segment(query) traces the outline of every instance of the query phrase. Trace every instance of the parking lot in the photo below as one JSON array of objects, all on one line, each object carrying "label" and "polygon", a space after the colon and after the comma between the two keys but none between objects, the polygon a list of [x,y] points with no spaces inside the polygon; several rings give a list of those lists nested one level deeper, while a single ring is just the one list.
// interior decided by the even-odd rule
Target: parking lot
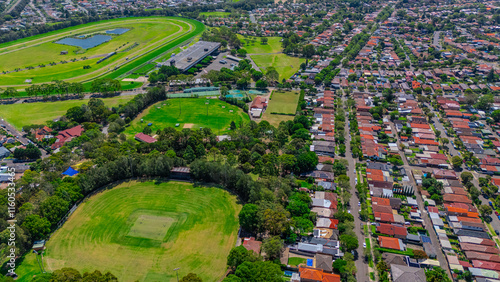
[{"label": "parking lot", "polygon": [[[231,66],[232,64],[236,65],[238,64],[237,62],[230,59],[224,58],[225,56],[229,55],[229,52],[220,52],[215,58],[210,65],[209,65],[196,75],[195,78],[201,78],[202,75],[207,73],[211,70],[217,70],[217,71],[224,67],[229,68],[233,67]],[[221,63],[222,59],[223,60],[227,62],[225,64]]]}]

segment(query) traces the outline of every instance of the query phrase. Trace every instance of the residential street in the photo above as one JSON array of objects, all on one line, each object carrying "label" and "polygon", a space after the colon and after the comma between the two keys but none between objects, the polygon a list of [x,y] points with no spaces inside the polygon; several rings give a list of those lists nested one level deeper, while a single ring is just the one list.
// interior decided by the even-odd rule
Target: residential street
[{"label": "residential street", "polygon": [[[425,208],[423,200],[421,195],[417,188],[417,185],[415,181],[411,172],[413,168],[408,164],[406,157],[400,149],[399,153],[404,163],[404,168],[410,180],[410,184],[415,188],[415,193],[419,209],[422,213],[422,219],[423,217],[425,227],[429,234],[432,244],[436,248],[437,258],[441,267],[445,270],[451,279],[451,273],[449,268],[448,263],[443,253],[440,248],[440,243],[438,239],[432,223]],[[391,130],[393,134],[397,137],[397,131],[395,128],[394,123],[391,122]],[[397,142],[399,149],[401,144],[399,138],[397,138]],[[419,167],[415,167],[415,169],[422,169]]]},{"label": "residential street", "polygon": [[[363,246],[363,242],[365,241],[361,226],[363,223],[359,217],[359,208],[358,204],[359,200],[356,193],[356,171],[355,167],[356,161],[352,156],[350,143],[351,139],[348,123],[346,122],[345,130],[345,134],[346,156],[345,158],[348,162],[347,176],[350,178],[351,193],[350,204],[350,209],[351,213],[354,217],[354,230],[358,237],[359,245],[357,250],[358,254],[358,260],[356,260],[357,276],[356,274],[357,281],[369,281],[368,264],[365,262],[363,254],[364,249]],[[343,96],[342,99],[342,103],[345,103],[347,97]],[[348,120],[348,116],[349,112],[346,110],[346,121]]]}]

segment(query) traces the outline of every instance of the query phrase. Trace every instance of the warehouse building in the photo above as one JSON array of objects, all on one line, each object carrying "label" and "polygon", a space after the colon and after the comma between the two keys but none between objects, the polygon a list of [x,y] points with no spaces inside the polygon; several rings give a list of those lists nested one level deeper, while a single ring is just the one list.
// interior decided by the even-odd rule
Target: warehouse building
[{"label": "warehouse building", "polygon": [[195,43],[195,44],[164,62],[159,63],[157,66],[160,67],[165,65],[170,66],[174,66],[182,72],[186,71],[197,64],[204,59],[204,58],[218,50],[222,43],[214,42],[203,41],[199,41]]}]

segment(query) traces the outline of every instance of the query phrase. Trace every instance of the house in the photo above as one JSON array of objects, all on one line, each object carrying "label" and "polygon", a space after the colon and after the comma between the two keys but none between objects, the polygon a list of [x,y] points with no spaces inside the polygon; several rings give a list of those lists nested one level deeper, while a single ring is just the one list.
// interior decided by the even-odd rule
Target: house
[{"label": "house", "polygon": [[262,242],[258,241],[256,241],[254,237],[247,237],[243,239],[243,244],[242,244],[247,250],[252,251],[256,254],[259,255],[260,253]]},{"label": "house", "polygon": [[391,273],[392,281],[397,282],[426,282],[426,278],[424,269],[421,268],[411,267],[400,265],[391,265]]},{"label": "house", "polygon": [[333,257],[330,255],[320,254],[316,254],[315,257],[315,267],[321,269],[325,272],[327,272],[332,273],[333,271],[332,262],[333,264]]},{"label": "house", "polygon": [[407,235],[407,231],[406,227],[402,226],[395,225],[383,223],[379,223],[381,224],[376,228],[377,233],[380,233],[386,235],[393,236],[400,239],[405,239]]},{"label": "house", "polygon": [[137,133],[134,137],[136,140],[142,142],[150,144],[153,143],[157,142],[158,141],[154,138],[148,135],[141,132],[142,133]]},{"label": "house", "polygon": [[407,265],[406,261],[406,257],[402,255],[384,252],[382,255],[383,260],[388,264],[386,265],[391,265],[393,264],[406,266]]},{"label": "house", "polygon": [[258,96],[253,101],[250,107],[250,110],[253,118],[254,117],[259,118],[265,110],[267,107],[268,102],[267,101],[265,98]]},{"label": "house", "polygon": [[394,238],[382,236],[379,236],[378,238],[380,247],[385,248],[396,250],[405,251],[406,248],[401,239]]},{"label": "house", "polygon": [[0,159],[7,158],[9,156],[11,152],[6,148],[0,145]]},{"label": "house", "polygon": [[321,270],[313,268],[307,267],[299,267],[300,281],[303,282],[340,282],[340,275],[333,274],[327,273]]},{"label": "house", "polygon": [[60,133],[56,136],[57,140],[51,147],[53,150],[57,149],[61,147],[67,142],[71,141],[73,138],[81,136],[84,130],[82,126],[80,125],[79,125],[72,128],[59,132]]}]

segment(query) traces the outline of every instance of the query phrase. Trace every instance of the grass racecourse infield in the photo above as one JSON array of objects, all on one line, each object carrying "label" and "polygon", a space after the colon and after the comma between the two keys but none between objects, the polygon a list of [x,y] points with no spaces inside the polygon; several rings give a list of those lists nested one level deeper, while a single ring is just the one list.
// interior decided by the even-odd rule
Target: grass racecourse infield
[{"label": "grass racecourse infield", "polygon": [[[29,80],[34,84],[49,83],[55,80],[63,80],[71,82],[87,82],[99,77],[106,77],[116,79],[134,69],[142,66],[202,32],[204,28],[203,24],[194,20],[171,17],[135,17],[109,20],[81,25],[1,44],[0,51],[0,87],[14,87],[21,89],[29,86]],[[111,35],[112,39],[93,48],[83,49],[79,47],[54,43],[61,39],[68,38],[80,38],[106,34],[106,32],[115,29],[129,29],[120,35]],[[117,53],[99,63],[97,62],[113,52]]]},{"label": "grass racecourse infield", "polygon": [[[94,195],[80,205],[61,228],[57,230],[46,244],[46,249],[43,261],[45,269],[50,272],[63,267],[72,267],[82,272],[97,270],[104,272],[110,271],[121,281],[177,281],[173,268],[180,268],[179,277],[191,272],[195,273],[205,281],[217,281],[225,274],[227,255],[236,242],[238,225],[238,213],[241,208],[235,196],[224,190],[216,188],[196,187],[189,183],[172,181],[168,182],[142,182],[130,181]],[[32,276],[41,273],[34,254],[29,253],[24,258],[17,271],[21,281],[29,281]]]}]

